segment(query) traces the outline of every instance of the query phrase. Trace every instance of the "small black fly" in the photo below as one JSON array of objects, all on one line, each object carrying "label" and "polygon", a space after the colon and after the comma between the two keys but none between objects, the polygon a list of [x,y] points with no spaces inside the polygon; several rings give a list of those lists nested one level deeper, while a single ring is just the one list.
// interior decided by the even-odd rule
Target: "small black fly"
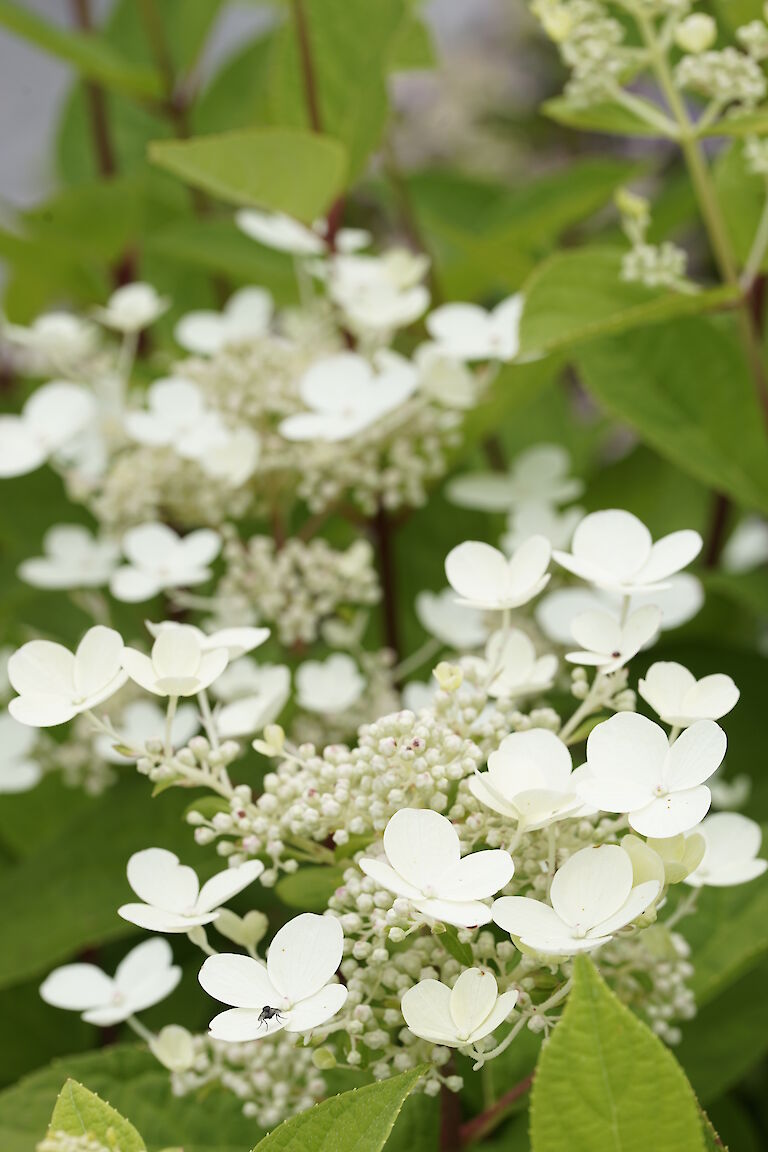
[{"label": "small black fly", "polygon": [[259,1025],[263,1024],[268,1027],[269,1021],[274,1018],[278,1020],[278,1022],[282,1023],[283,1015],[280,1010],[266,1005],[262,1009],[258,1018]]}]

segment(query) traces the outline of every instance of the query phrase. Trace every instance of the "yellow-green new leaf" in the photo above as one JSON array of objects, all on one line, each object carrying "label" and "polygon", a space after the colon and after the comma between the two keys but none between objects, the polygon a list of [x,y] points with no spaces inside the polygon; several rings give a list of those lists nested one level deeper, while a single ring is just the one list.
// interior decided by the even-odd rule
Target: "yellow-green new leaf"
[{"label": "yellow-green new leaf", "polygon": [[55,1105],[48,1133],[49,1140],[53,1141],[58,1133],[73,1137],[87,1137],[102,1144],[107,1152],[117,1149],[121,1152],[146,1152],[146,1145],[133,1125],[108,1104],[75,1080],[70,1079],[64,1084]]},{"label": "yellow-green new leaf", "polygon": [[198,137],[181,141],[154,141],[149,148],[149,160],[190,184],[229,203],[254,206],[282,212],[308,223],[325,212],[344,187],[347,168],[345,149],[338,141],[303,130],[265,128]]},{"label": "yellow-green new leaf", "polygon": [[298,1115],[287,1120],[260,1142],[252,1152],[379,1152],[384,1147],[405,1100],[426,1070],[425,1065],[386,1080],[349,1091],[333,1097]]},{"label": "yellow-green new leaf", "polygon": [[704,1152],[705,1148],[698,1104],[684,1073],[667,1047],[611,993],[589,958],[577,957],[574,964],[574,985],[561,1021],[542,1051],[534,1082],[531,1104],[531,1152],[649,1152]]}]

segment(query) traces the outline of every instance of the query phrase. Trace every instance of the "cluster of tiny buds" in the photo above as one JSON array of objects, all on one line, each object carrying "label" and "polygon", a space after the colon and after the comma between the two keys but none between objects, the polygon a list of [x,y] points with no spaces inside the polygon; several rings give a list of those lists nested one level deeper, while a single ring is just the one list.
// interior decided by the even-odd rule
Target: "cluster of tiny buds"
[{"label": "cluster of tiny buds", "polygon": [[138,772],[149,777],[154,783],[167,783],[184,780],[189,770],[207,775],[214,783],[219,773],[225,770],[241,756],[241,747],[235,740],[226,740],[215,748],[205,736],[197,735],[190,740],[187,745],[169,756],[165,752],[162,740],[156,739],[147,741],[143,755],[135,762]]}]

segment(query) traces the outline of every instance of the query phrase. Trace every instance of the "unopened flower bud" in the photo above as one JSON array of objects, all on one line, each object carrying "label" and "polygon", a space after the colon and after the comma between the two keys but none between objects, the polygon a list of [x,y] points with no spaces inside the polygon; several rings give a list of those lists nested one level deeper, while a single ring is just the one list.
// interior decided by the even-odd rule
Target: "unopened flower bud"
[{"label": "unopened flower bud", "polygon": [[715,20],[709,15],[705,13],[693,13],[684,19],[678,26],[675,33],[675,39],[677,44],[683,51],[694,54],[699,54],[711,48],[717,38],[717,28]]}]

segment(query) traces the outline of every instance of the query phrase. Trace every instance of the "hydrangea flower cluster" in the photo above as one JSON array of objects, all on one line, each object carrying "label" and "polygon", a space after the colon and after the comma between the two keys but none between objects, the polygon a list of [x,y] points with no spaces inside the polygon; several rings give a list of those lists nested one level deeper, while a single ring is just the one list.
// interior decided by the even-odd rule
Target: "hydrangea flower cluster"
[{"label": "hydrangea flower cluster", "polygon": [[[6,334],[26,364],[68,377],[42,385],[0,434],[18,445],[3,458],[5,474],[19,474],[49,459],[98,518],[97,530],[56,525],[18,574],[38,589],[67,590],[95,620],[74,651],[47,638],[28,641],[10,656],[0,790],[24,790],[57,766],[94,790],[131,764],[156,787],[196,790],[186,813],[195,843],[219,858],[220,870],[207,880],[161,845],[148,845],[125,862],[132,896],[115,913],[150,935],[109,974],[90,964],[68,964],[47,976],[42,998],[103,1027],[125,1022],[141,1036],[183,1094],[221,1083],[266,1127],[321,1097],[330,1068],[366,1069],[379,1079],[426,1062],[425,1092],[459,1091],[463,1076],[506,1051],[524,1029],[548,1037],[568,997],[574,955],[590,952],[613,989],[671,1043],[694,1009],[688,948],[676,928],[703,888],[749,882],[765,871],[758,826],[738,812],[711,812],[713,778],[726,756],[725,718],[738,701],[738,686],[717,671],[699,680],[683,665],[656,660],[639,679],[631,662],[701,606],[701,586],[686,570],[702,548],[698,533],[682,529],[655,541],[642,521],[618,508],[585,514],[576,503],[584,489],[559,445],[536,445],[500,472],[453,476],[445,491],[449,502],[507,516],[498,547],[480,540],[458,541],[445,558],[445,588],[420,591],[415,604],[426,642],[407,656],[364,644],[364,634],[385,589],[374,571],[373,530],[399,503],[417,503],[445,465],[444,450],[486,388],[495,364],[515,358],[522,300],[507,300],[491,311],[457,303],[430,311],[423,258],[401,251],[364,255],[368,238],[352,231],[335,239],[281,217],[244,212],[239,224],[251,237],[294,255],[307,300],[278,316],[263,289],[241,291],[222,312],[192,313],[178,323],[175,337],[193,358],[173,364],[139,396],[131,375],[138,334],[169,305],[146,285],[128,285],[95,313],[95,322],[121,337],[113,348],[89,321],[56,315]],[[194,1037],[179,1023],[153,1034],[136,1015],[172,994],[181,973],[165,936],[186,937],[206,955],[198,980],[211,1001],[210,1033]],[[431,342],[408,357],[390,347],[396,334],[424,316]],[[610,20],[592,1],[547,12],[575,28]],[[114,601],[150,617],[143,638],[114,628]],[[271,925],[258,905],[260,887],[303,911]],[[345,537],[319,535],[329,507],[346,514]],[[65,725],[70,735],[55,744],[45,730]],[[253,535],[253,525],[270,519],[274,534]],[[250,909],[241,916],[226,906],[236,898]]]}]

